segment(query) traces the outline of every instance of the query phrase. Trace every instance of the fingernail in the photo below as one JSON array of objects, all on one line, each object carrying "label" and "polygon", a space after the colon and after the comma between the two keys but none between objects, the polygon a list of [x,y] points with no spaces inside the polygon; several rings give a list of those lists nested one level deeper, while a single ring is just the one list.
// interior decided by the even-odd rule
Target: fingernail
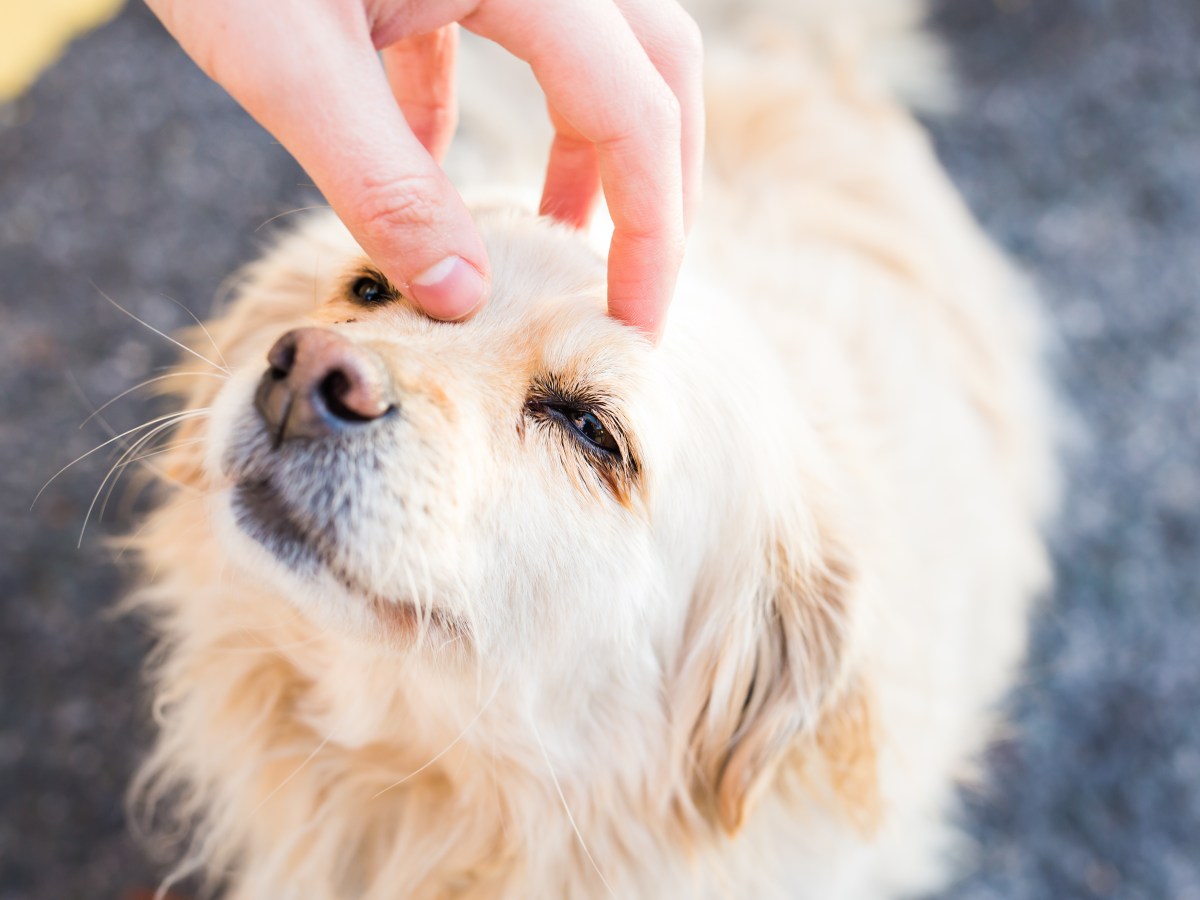
[{"label": "fingernail", "polygon": [[410,290],[418,305],[429,315],[437,319],[452,320],[461,319],[475,310],[484,299],[487,283],[478,270],[459,256],[449,256],[413,278],[410,283]]}]

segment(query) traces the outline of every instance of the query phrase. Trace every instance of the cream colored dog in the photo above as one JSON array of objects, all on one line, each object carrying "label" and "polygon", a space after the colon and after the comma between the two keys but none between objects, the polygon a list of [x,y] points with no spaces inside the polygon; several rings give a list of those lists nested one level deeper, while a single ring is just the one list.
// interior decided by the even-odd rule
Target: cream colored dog
[{"label": "cream colored dog", "polygon": [[192,346],[228,370],[228,379],[197,378],[169,465],[168,497],[136,539],[147,576],[136,601],[163,636],[155,671],[161,738],[140,779],[139,794],[193,835],[179,872],[203,870],[234,898],[884,898],[934,887],[947,874],[955,786],[989,736],[994,711],[1021,658],[1029,600],[1048,580],[1037,524],[1052,494],[1047,409],[1038,387],[1035,320],[1020,283],[964,210],[918,128],[887,91],[881,72],[924,84],[928,56],[896,3],[862,1],[762,9],[768,30],[730,21],[712,38],[707,201],[661,347],[605,316],[605,264],[576,235],[523,212],[478,209],[495,275],[490,303],[469,323],[427,320],[380,276],[332,216],[313,217],[250,269],[234,303]]}]

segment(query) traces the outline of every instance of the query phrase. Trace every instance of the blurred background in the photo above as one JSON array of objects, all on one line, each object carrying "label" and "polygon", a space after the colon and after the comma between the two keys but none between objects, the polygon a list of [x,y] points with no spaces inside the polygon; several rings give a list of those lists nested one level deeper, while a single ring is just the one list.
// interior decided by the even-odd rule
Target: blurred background
[{"label": "blurred background", "polygon": [[[989,787],[965,797],[963,820],[978,844],[975,865],[945,898],[1200,898],[1200,4],[1195,0],[943,0],[933,21],[956,55],[962,85],[960,111],[929,123],[946,166],[985,226],[1036,281],[1061,336],[1058,379],[1087,436],[1068,462],[1066,503],[1054,544],[1059,584],[1038,616],[1023,685],[1012,700],[1013,729],[988,755]],[[0,713],[0,900],[120,898],[157,875],[127,831],[122,792],[149,739],[148,710],[138,671],[148,640],[137,624],[109,614],[122,580],[104,536],[118,534],[132,522],[119,489],[101,521],[80,529],[111,462],[106,448],[80,461],[52,482],[31,511],[32,498],[56,470],[110,437],[92,410],[172,360],[171,347],[109,305],[101,290],[163,331],[188,323],[174,299],[203,315],[226,275],[255,254],[274,216],[321,201],[286,153],[195,69],[142,6],[111,0],[0,0]],[[155,410],[143,391],[103,411],[108,426],[119,430],[142,421]]]}]

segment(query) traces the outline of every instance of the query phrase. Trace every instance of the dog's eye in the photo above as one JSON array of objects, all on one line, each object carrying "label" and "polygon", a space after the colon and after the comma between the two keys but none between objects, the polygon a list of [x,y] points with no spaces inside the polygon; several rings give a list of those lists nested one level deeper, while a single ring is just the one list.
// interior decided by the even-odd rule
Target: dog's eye
[{"label": "dog's eye", "polygon": [[622,455],[620,446],[615,437],[603,423],[599,416],[588,408],[574,404],[562,402],[531,401],[527,408],[535,414],[546,416],[556,421],[571,432],[586,448],[602,453],[620,460]]},{"label": "dog's eye", "polygon": [[379,305],[387,302],[395,298],[393,291],[385,284],[376,278],[369,276],[362,276],[353,283],[351,292],[358,301],[366,305]]},{"label": "dog's eye", "polygon": [[620,448],[613,436],[609,433],[596,415],[589,411],[575,413],[569,416],[569,421],[572,427],[586,440],[601,450],[614,455],[619,455]]}]

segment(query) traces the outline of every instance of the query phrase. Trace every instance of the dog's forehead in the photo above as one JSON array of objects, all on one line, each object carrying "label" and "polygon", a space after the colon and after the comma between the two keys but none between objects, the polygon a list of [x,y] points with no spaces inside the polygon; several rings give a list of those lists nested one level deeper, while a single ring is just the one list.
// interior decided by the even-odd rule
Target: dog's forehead
[{"label": "dog's forehead", "polygon": [[488,302],[479,315],[480,322],[501,326],[508,324],[524,327],[552,326],[568,317],[583,321],[597,318],[604,308],[606,269],[604,261],[586,246],[578,235],[548,221],[514,213],[495,212],[478,217],[477,222],[488,250],[492,273],[492,280]]},{"label": "dog's forehead", "polygon": [[507,355],[527,358],[533,367],[556,369],[583,367],[605,370],[612,374],[637,366],[637,360],[649,352],[650,345],[640,333],[611,319],[606,312],[606,262],[588,246],[577,232],[529,214],[506,210],[477,214],[477,223],[488,249],[492,280],[487,302],[460,332],[462,341],[491,345]]},{"label": "dog's forehead", "polygon": [[[474,210],[476,224],[487,248],[492,278],[487,299],[477,314],[449,329],[422,319],[412,303],[404,303],[410,314],[377,321],[394,323],[407,340],[420,339],[432,350],[492,367],[493,379],[509,374],[520,380],[546,373],[573,373],[590,378],[597,375],[616,388],[622,377],[641,368],[651,352],[651,345],[642,333],[609,317],[606,311],[606,261],[590,248],[579,232],[530,213],[509,208]],[[342,261],[325,267],[332,295],[339,296],[356,273],[376,267],[339,223],[331,223],[337,232],[313,231],[308,257]],[[324,314],[340,322],[347,308],[331,308]],[[302,259],[296,263],[298,272],[306,270]]]}]

